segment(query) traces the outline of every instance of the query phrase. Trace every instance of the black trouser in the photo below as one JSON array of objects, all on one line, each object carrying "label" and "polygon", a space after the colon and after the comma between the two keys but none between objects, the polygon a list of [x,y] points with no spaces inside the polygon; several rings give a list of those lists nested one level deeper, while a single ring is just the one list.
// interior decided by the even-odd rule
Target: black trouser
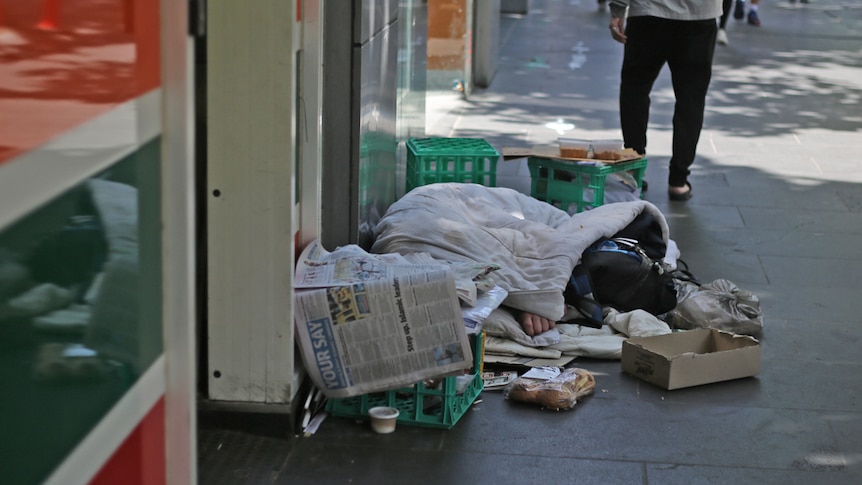
[{"label": "black trouser", "polygon": [[646,153],[647,137],[651,89],[665,62],[669,66],[675,98],[673,121],[673,151],[670,163],[669,185],[684,186],[696,154],[696,149],[703,123],[706,94],[710,83],[717,28],[715,19],[696,21],[683,21],[663,19],[655,17],[634,17],[628,19],[625,31],[628,40],[625,45],[620,88],[620,109],[621,125],[625,146],[633,149],[640,153]]}]

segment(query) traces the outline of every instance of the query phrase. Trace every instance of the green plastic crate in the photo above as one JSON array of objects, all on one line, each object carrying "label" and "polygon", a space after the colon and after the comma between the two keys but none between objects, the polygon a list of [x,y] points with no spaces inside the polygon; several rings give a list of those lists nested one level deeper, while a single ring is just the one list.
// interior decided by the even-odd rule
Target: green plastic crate
[{"label": "green plastic crate", "polygon": [[326,410],[333,416],[368,420],[368,410],[376,406],[388,406],[397,408],[400,412],[397,423],[412,426],[451,429],[470,407],[484,388],[484,381],[481,375],[483,355],[483,338],[481,333],[470,336],[474,361],[471,371],[472,379],[462,394],[456,392],[456,376],[445,377],[438,389],[427,388],[423,383],[395,390],[373,393],[347,398],[327,399]]},{"label": "green plastic crate", "polygon": [[641,189],[648,160],[644,158],[612,164],[595,165],[538,157],[528,157],[528,166],[531,177],[531,197],[548,202],[568,212],[570,206],[575,205],[577,212],[603,205],[606,176],[613,173],[630,171],[639,189]]},{"label": "green plastic crate", "polygon": [[427,138],[421,139],[411,138],[407,142],[406,190],[433,183],[446,182],[475,183],[490,187],[496,187],[496,166],[500,154],[482,138]]}]

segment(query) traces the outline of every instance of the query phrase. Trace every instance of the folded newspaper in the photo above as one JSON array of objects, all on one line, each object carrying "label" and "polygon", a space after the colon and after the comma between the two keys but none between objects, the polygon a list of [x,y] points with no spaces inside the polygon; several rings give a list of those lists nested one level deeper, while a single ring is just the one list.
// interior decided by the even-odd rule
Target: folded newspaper
[{"label": "folded newspaper", "polygon": [[471,366],[472,354],[465,328],[452,269],[445,263],[427,259],[420,263],[397,254],[370,254],[355,245],[341,247],[330,253],[314,240],[303,251],[297,263],[294,282],[296,335],[303,361],[313,382],[329,398],[341,398],[408,386],[431,377],[461,372]]}]

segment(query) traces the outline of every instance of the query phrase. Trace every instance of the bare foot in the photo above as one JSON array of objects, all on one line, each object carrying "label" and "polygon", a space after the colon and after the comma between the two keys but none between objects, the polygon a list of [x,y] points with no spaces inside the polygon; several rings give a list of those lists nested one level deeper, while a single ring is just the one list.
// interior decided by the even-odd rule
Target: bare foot
[{"label": "bare foot", "polygon": [[518,318],[519,322],[527,335],[532,336],[538,335],[555,327],[555,321],[527,312],[521,312]]}]

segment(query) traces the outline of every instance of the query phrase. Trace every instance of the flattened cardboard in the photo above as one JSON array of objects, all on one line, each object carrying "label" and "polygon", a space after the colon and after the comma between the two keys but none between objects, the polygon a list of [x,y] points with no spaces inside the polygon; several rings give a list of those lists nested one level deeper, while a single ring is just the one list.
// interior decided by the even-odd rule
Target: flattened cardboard
[{"label": "flattened cardboard", "polygon": [[515,355],[504,355],[485,352],[483,356],[483,362],[486,364],[498,364],[519,367],[563,367],[576,359],[572,356],[562,356],[558,359],[542,358],[538,358]]},{"label": "flattened cardboard", "polygon": [[521,147],[502,147],[502,156],[504,160],[508,160],[528,157],[533,156],[543,158],[549,158],[563,160],[593,162],[601,162],[609,165],[643,158],[643,155],[639,154],[634,150],[627,148],[622,151],[622,158],[618,160],[607,160],[583,158],[571,158],[561,156],[559,146],[541,146],[537,145],[529,148]]},{"label": "flattened cardboard", "polygon": [[679,332],[658,336],[628,339],[623,342],[621,364],[624,372],[668,390],[694,386],[753,376],[758,374],[760,369],[760,343],[752,337],[707,328]]}]

